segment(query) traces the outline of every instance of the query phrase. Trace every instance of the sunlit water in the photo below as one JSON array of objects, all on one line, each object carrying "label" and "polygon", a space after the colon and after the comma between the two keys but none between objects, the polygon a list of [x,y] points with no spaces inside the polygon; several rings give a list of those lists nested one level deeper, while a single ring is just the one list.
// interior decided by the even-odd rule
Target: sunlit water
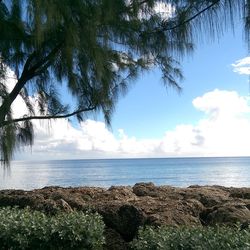
[{"label": "sunlit water", "polygon": [[138,182],[153,182],[158,185],[170,185],[182,187],[186,187],[190,185],[217,185],[241,187],[250,187],[250,157],[222,157],[218,158],[178,158],[156,159],[128,159],[96,160],[68,160],[35,162],[19,161],[12,162],[11,169],[9,173],[0,168],[0,189],[24,189],[28,190],[48,186],[61,186],[65,187],[72,186],[95,186],[108,187],[112,185],[133,185]]}]

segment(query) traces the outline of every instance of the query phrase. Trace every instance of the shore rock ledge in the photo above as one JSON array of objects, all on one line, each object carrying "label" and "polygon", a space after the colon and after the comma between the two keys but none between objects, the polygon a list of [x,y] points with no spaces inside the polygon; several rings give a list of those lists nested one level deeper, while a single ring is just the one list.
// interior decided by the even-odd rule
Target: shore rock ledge
[{"label": "shore rock ledge", "polygon": [[[91,187],[61,188],[63,187],[47,187],[30,191],[18,190],[0,190],[0,206],[15,206],[24,207],[28,206],[34,209],[44,211],[48,213],[55,213],[59,210],[69,211],[74,210],[87,210],[96,211],[102,215],[107,228],[107,234],[115,240],[120,250],[122,241],[124,249],[126,249],[126,243],[132,240],[135,236],[139,226],[148,225],[205,225],[226,224],[231,225],[237,223],[241,223],[241,225],[249,225],[250,219],[250,188],[239,188],[216,186],[191,186],[187,188],[179,188],[168,186],[156,186],[152,183],[138,183],[133,186],[112,186],[108,189],[103,188]],[[112,244],[108,249],[115,249],[115,245],[113,241]]]}]

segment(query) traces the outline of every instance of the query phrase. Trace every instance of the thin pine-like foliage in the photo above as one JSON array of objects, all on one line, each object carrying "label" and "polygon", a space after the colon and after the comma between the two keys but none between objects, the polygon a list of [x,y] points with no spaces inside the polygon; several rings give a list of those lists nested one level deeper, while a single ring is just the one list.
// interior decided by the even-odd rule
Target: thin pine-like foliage
[{"label": "thin pine-like foliage", "polygon": [[[226,29],[233,29],[236,22],[241,21],[245,28],[247,44],[249,40],[249,0],[116,0],[1,0],[0,5],[0,154],[0,158],[4,164],[8,165],[13,156],[14,151],[24,145],[32,145],[34,136],[32,121],[36,119],[47,119],[66,118],[74,115],[80,121],[84,119],[89,112],[102,112],[106,121],[110,125],[112,115],[118,98],[126,93],[132,83],[139,77],[142,72],[157,68],[161,70],[164,85],[181,90],[179,83],[183,77],[180,66],[180,61],[182,57],[192,52],[196,42],[210,40],[222,35]],[[18,118],[13,118],[12,104],[19,95],[27,106],[26,115]],[[6,74],[8,68],[15,72],[16,84],[13,90],[8,90]],[[75,102],[65,103],[59,93],[65,84]],[[34,99],[38,108],[34,109]],[[157,11],[157,6],[162,8]]]}]

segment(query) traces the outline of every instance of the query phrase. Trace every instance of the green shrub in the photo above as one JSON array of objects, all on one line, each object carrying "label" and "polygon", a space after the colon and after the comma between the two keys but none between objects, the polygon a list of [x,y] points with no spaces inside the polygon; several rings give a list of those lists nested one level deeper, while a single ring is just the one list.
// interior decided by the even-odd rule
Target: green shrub
[{"label": "green shrub", "polygon": [[43,213],[37,212],[31,212],[27,209],[22,210],[16,209],[4,208],[0,208],[0,249],[25,249],[29,248],[38,249],[48,241],[50,235],[50,231],[49,227],[50,225],[49,220]]},{"label": "green shrub", "polygon": [[219,250],[240,249],[245,250],[250,249],[250,232],[245,230],[241,231],[235,228],[221,227],[216,227],[214,228],[210,227],[206,228],[196,227],[183,227],[179,228],[173,227],[163,227],[157,228],[147,227],[144,229],[140,229],[138,234],[138,238],[133,241],[131,245],[132,249],[141,250],[169,250],[167,249],[176,250],[174,249],[183,250],[199,250],[213,250],[217,249]]},{"label": "green shrub", "polygon": [[104,229],[104,224],[101,219],[100,215],[96,214],[87,213],[79,212],[73,212],[71,213],[61,213],[54,217],[51,221],[51,245],[53,245],[52,249],[56,249],[59,243],[64,247],[61,249],[94,249],[92,250],[102,249],[102,245],[104,244],[104,235],[103,237]]},{"label": "green shrub", "polygon": [[104,242],[104,238],[103,234],[104,228],[104,224],[98,214],[93,214],[80,212],[64,213],[60,213],[52,217],[46,215],[40,212],[27,209],[7,208],[0,208],[0,249],[77,249],[101,249]]}]

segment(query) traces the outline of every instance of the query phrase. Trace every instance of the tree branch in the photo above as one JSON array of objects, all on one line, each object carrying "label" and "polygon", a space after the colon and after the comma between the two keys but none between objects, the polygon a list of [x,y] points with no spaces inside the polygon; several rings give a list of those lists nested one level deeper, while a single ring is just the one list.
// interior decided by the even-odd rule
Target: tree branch
[{"label": "tree branch", "polygon": [[91,111],[96,109],[96,106],[92,106],[87,108],[75,110],[74,112],[66,114],[61,115],[57,115],[41,116],[30,116],[14,119],[13,119],[9,121],[4,121],[2,126],[5,126],[14,123],[21,122],[29,120],[41,120],[56,119],[67,118],[83,112]]},{"label": "tree branch", "polygon": [[63,43],[64,42],[62,42],[52,49],[48,55],[43,58],[34,65],[31,68],[30,65],[36,54],[36,53],[33,52],[28,58],[25,63],[21,77],[18,80],[16,84],[6,99],[5,99],[0,107],[0,127],[3,126],[6,114],[8,113],[11,106],[11,105],[18,95],[27,82],[35,76],[37,75],[38,70],[40,74],[39,68],[42,67],[44,70],[44,66],[48,67],[49,65],[50,60],[57,54],[60,49]]},{"label": "tree branch", "polygon": [[205,8],[198,12],[193,16],[182,22],[172,27],[168,28],[163,28],[163,31],[173,30],[180,27],[181,26],[185,25],[186,23],[190,22],[199,16],[203,13],[205,12],[220,2],[220,0],[217,0]]},{"label": "tree branch", "polygon": [[37,70],[45,64],[47,64],[53,57],[54,56],[57,54],[61,47],[63,43],[64,42],[60,42],[55,48],[51,50],[49,54],[39,61],[31,68],[30,67],[30,71],[36,73],[36,69]]},{"label": "tree branch", "polygon": [[22,74],[23,76],[24,72],[27,72],[33,59],[35,58],[36,53],[34,52],[32,52],[27,59],[24,65]]},{"label": "tree branch", "polygon": [[[153,34],[157,32],[164,31],[162,32],[167,31],[168,31],[176,29],[190,22],[199,16],[203,13],[205,12],[220,2],[222,0],[217,0],[215,1],[211,4],[205,8],[197,12],[196,14],[182,22],[171,27],[164,27],[160,28],[147,32],[147,31],[142,33],[150,34]],[[140,35],[142,35],[141,33]]]}]

